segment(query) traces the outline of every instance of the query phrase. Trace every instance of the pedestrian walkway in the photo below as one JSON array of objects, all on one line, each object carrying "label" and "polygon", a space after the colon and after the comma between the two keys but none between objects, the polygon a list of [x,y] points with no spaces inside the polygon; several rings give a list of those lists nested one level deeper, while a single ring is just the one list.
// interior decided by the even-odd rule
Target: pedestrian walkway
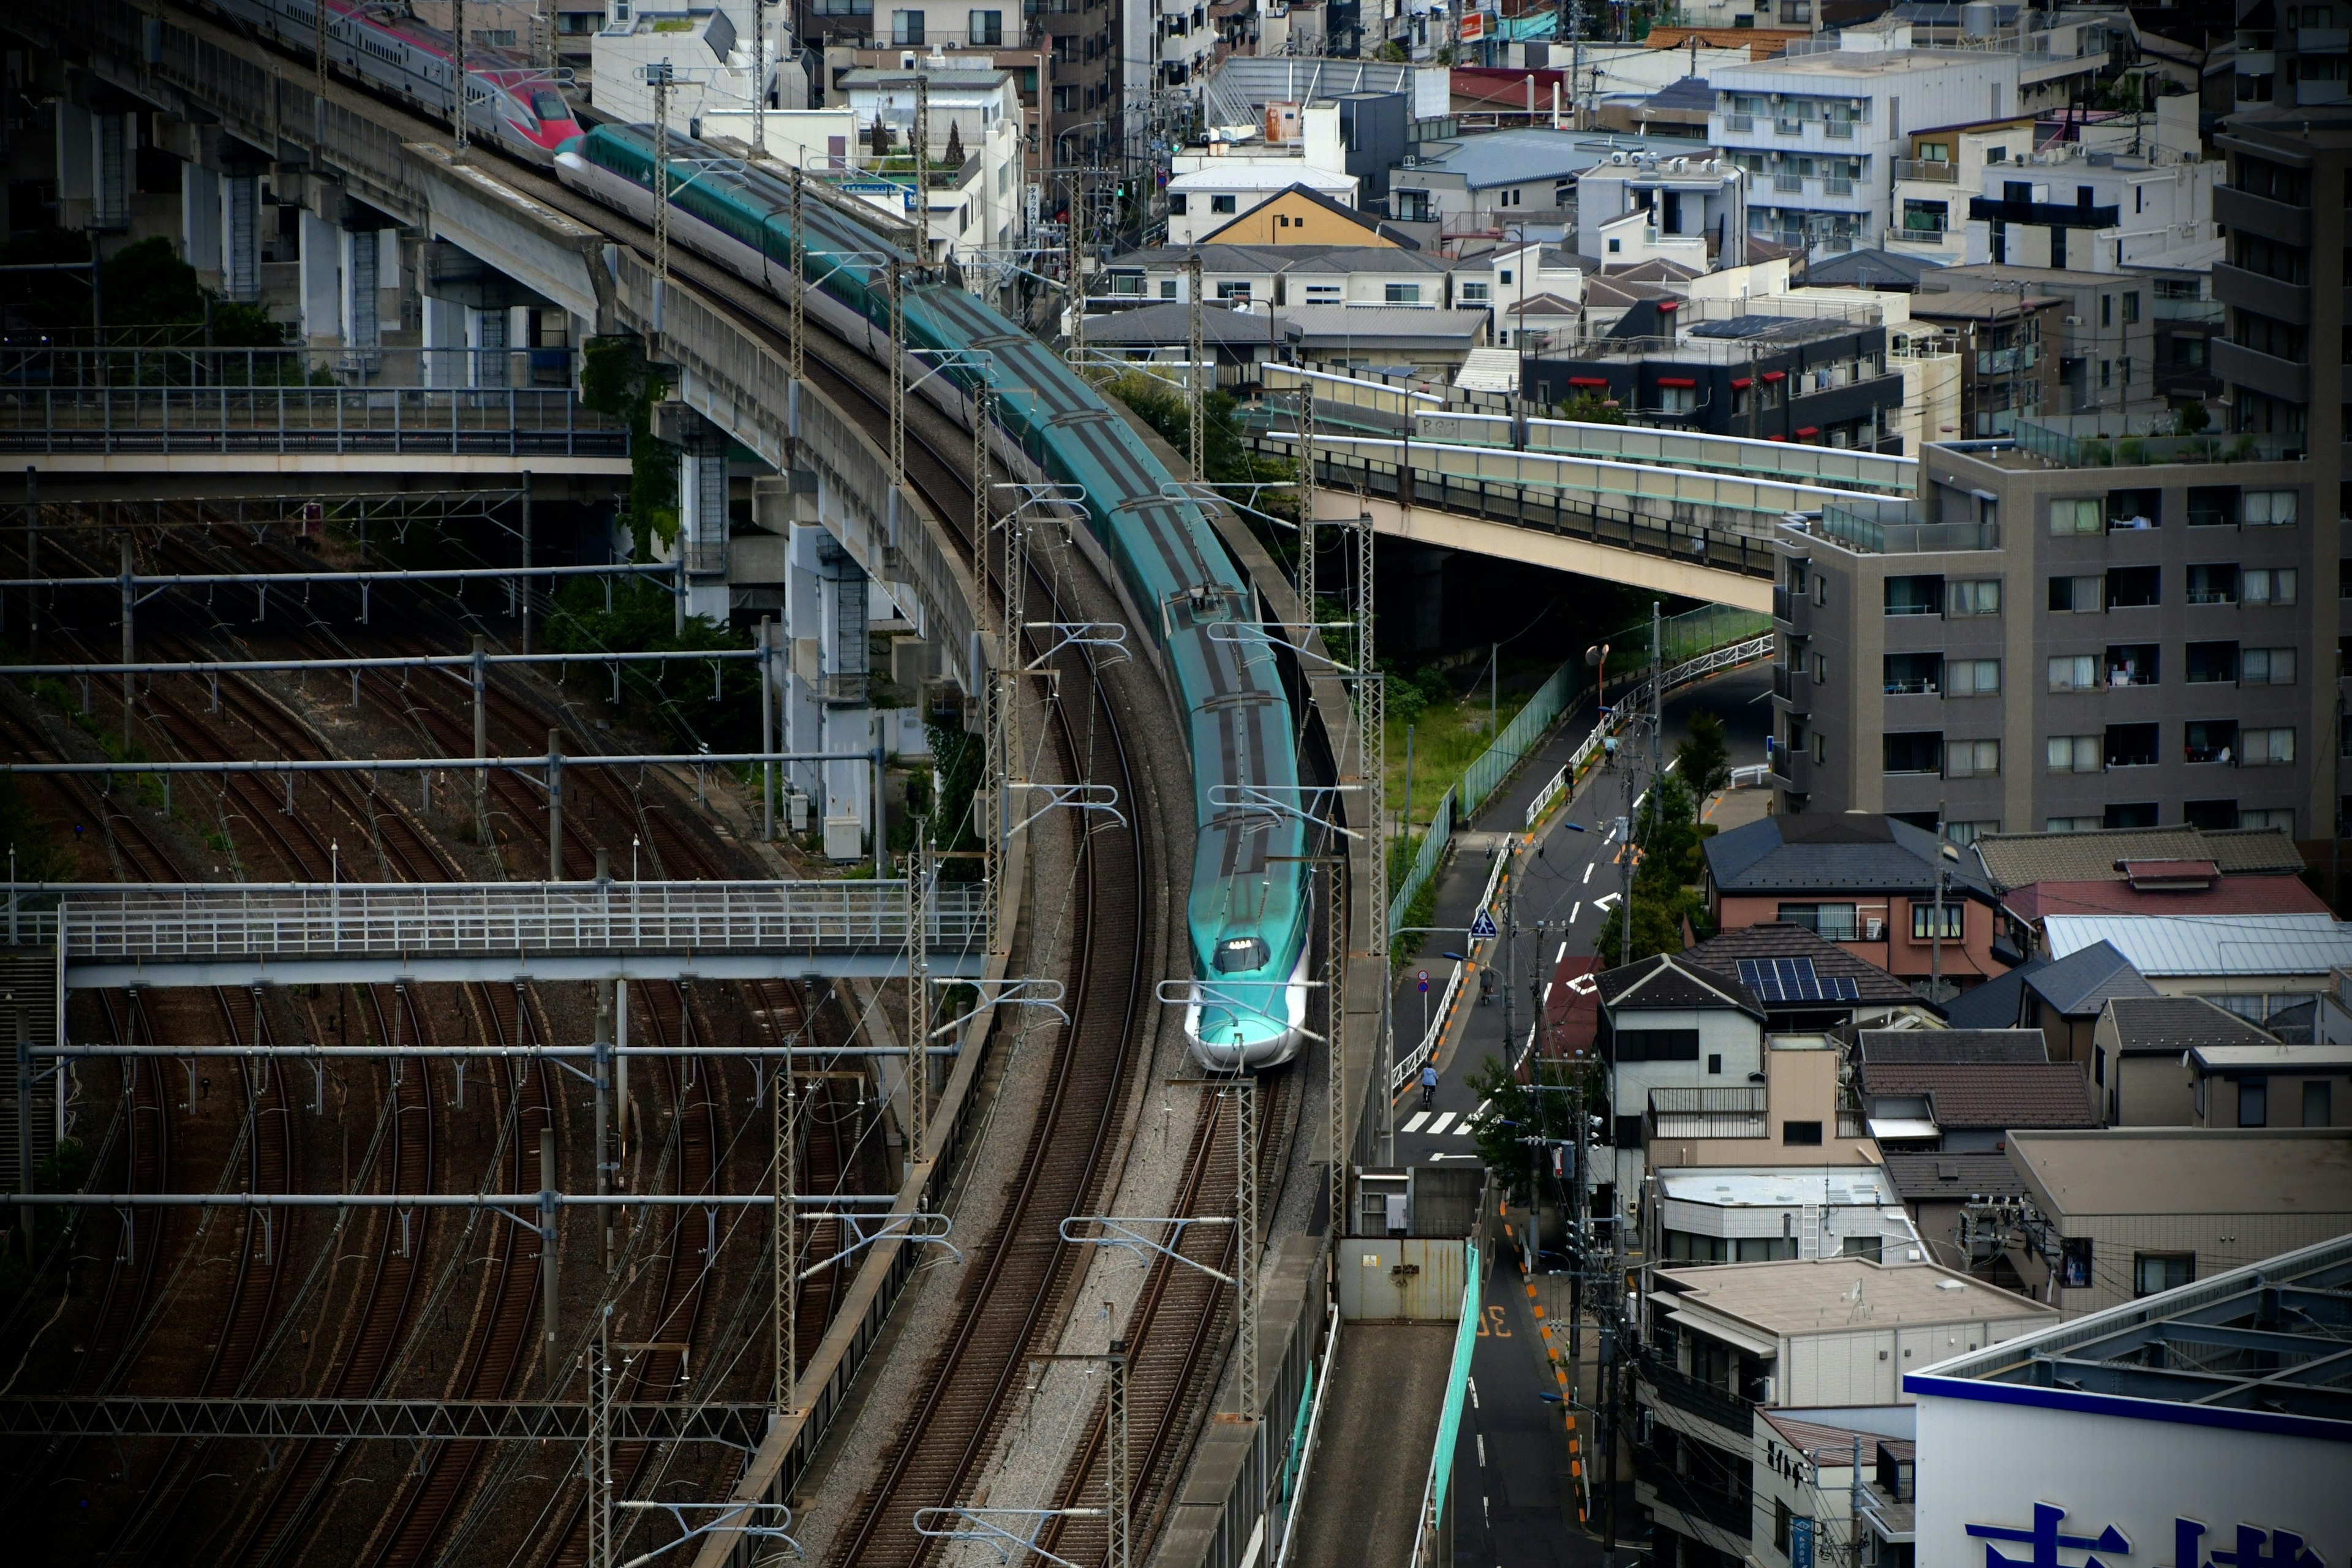
[{"label": "pedestrian walkway", "polygon": [[1291,1560],[1299,1568],[1409,1568],[1457,1332],[1454,1322],[1355,1322],[1344,1328]]}]

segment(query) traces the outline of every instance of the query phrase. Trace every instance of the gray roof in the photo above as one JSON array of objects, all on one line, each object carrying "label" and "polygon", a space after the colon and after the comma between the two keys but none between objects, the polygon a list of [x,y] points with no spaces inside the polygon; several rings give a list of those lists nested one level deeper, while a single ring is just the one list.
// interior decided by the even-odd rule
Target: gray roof
[{"label": "gray roof", "polygon": [[2011,1198],[2023,1195],[2026,1184],[2004,1153],[1885,1152],[1882,1154],[1887,1178],[1905,1201],[1962,1201],[1971,1196]]},{"label": "gray roof", "polygon": [[2047,963],[2025,978],[2025,985],[2061,1016],[2074,1016],[2098,1014],[2113,998],[2150,997],[2158,994],[2119,951],[2104,941]]},{"label": "gray roof", "polygon": [[2116,997],[2107,1003],[2120,1049],[2175,1055],[2192,1048],[2210,1047],[2277,1047],[2277,1038],[2249,1021],[2201,997],[2190,996]]},{"label": "gray roof", "polygon": [[2039,955],[2012,969],[1966,990],[1945,1006],[1946,1021],[1953,1030],[2000,1030],[2019,1026],[2022,1001],[2029,977],[2050,965],[2050,959]]},{"label": "gray roof", "polygon": [[1379,306],[1307,305],[1286,307],[1279,312],[1288,337],[1329,342],[1345,338],[1365,350],[1429,346],[1465,349],[1486,330],[1489,319],[1485,309],[1456,310]]},{"label": "gray roof", "polygon": [[2222,874],[2299,874],[2305,868],[2304,858],[2286,832],[2271,827],[2210,831],[2182,825],[2156,828],[1980,836],[1974,845],[1975,851],[1994,883],[2004,889],[2046,881],[2126,880],[2121,865],[2135,861],[2212,861]]},{"label": "gray roof", "polygon": [[[1940,843],[1936,835],[1883,815],[1769,816],[1704,841],[1707,870],[1717,889],[1730,893],[1802,892],[1933,892]],[[1974,863],[1966,858],[1950,864],[1949,887],[1991,896]]]},{"label": "gray roof", "polygon": [[[1398,170],[1391,179],[1409,184],[1415,168],[1438,170],[1461,176],[1468,189],[1478,189],[1565,178],[1605,161],[1615,151],[1668,153],[1669,145],[1664,139],[1599,135],[1590,132],[1514,128],[1465,137],[1447,142],[1425,142],[1419,165]],[[1691,144],[1686,139],[1672,146],[1671,154],[1689,155]]]},{"label": "gray roof", "polygon": [[1937,263],[1876,249],[1860,249],[1808,265],[1803,275],[1807,285],[1900,289],[1916,286],[1923,274],[1941,270]]},{"label": "gray roof", "polygon": [[1915,1064],[1936,1063],[2002,1064],[2047,1063],[2047,1042],[2039,1029],[2001,1027],[1953,1029],[1863,1030],[1858,1037],[1861,1058],[1864,1064]]},{"label": "gray roof", "polygon": [[1683,110],[1713,111],[1717,95],[1703,76],[1688,76],[1681,79],[1650,95],[1642,106],[1647,110]]},{"label": "gray roof", "polygon": [[[1122,345],[1179,345],[1190,342],[1191,312],[1188,305],[1179,302],[1150,305],[1087,317],[1087,336],[1091,342]],[[1270,327],[1267,315],[1262,311],[1242,311],[1213,306],[1201,312],[1204,340],[1215,345],[1267,346],[1279,342],[1287,322],[1287,313],[1276,310]]]},{"label": "gray roof", "polygon": [[1597,982],[1601,1000],[1613,1010],[1695,1010],[1733,1007],[1760,1020],[1765,1016],[1752,993],[1732,974],[1691,961],[1678,954],[1660,954],[1601,973]]}]

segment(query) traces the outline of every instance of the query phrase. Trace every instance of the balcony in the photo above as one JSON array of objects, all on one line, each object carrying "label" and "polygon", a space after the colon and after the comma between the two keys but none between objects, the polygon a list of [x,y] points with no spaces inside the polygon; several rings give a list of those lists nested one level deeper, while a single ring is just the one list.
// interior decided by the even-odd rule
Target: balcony
[{"label": "balcony", "polygon": [[2296,207],[2224,185],[2213,190],[2213,220],[2231,233],[2244,231],[2294,246],[2309,247],[2312,234],[2311,211],[2306,207]]},{"label": "balcony", "polygon": [[1768,1092],[1763,1086],[1738,1086],[1720,1088],[1655,1088],[1649,1092],[1649,1135],[1650,1139],[1694,1140],[1726,1138],[1752,1139],[1768,1136]]},{"label": "balcony", "polygon": [[2030,343],[2019,348],[1978,351],[1976,357],[1976,374],[1980,376],[2000,376],[2032,370],[2039,363],[2039,344]]},{"label": "balcony", "polygon": [[1855,135],[1854,122],[1848,121],[1824,121],[1822,124],[1823,136],[1830,140],[1853,141]]},{"label": "balcony", "polygon": [[1845,178],[1825,178],[1822,181],[1824,197],[1851,198],[1854,194],[1854,181]]},{"label": "balcony", "polygon": [[1748,114],[1730,114],[1724,117],[1725,131],[1735,133],[1751,133],[1754,130],[1754,116]]},{"label": "balcony", "polygon": [[2299,326],[2309,326],[2311,320],[2312,291],[2308,285],[2291,283],[2224,262],[2215,262],[2211,273],[2212,292],[2218,304],[2241,306]]},{"label": "balcony", "polygon": [[2209,344],[2209,363],[2212,374],[2220,380],[2293,403],[2309,402],[2310,384],[2308,366],[2279,359],[2217,336]]},{"label": "balcony", "polygon": [[[2134,425],[2146,430],[2148,421],[2108,416],[2087,415],[2017,418],[2013,427],[2020,451],[2063,468],[2126,468],[2161,464],[2292,460],[2302,456],[2302,446],[2291,438],[2263,436],[2215,434],[2185,437],[2135,432]],[[2235,347],[2216,340],[2213,348]]]},{"label": "balcony", "polygon": [[1662,1401],[1747,1440],[1753,1428],[1753,1405],[1744,1399],[1700,1380],[1654,1355],[1644,1355],[1639,1373]]},{"label": "balcony", "polygon": [[1804,133],[1805,122],[1801,119],[1775,119],[1774,127],[1775,133],[1783,136],[1801,137]]},{"label": "balcony", "polygon": [[1805,182],[1801,176],[1786,174],[1776,174],[1773,178],[1773,187],[1776,194],[1790,195],[1802,195]]},{"label": "balcony", "polygon": [[1649,1491],[1655,1505],[1680,1515],[1688,1521],[1710,1525],[1745,1542],[1753,1531],[1752,1501],[1748,1497],[1717,1488],[1699,1476],[1677,1473],[1664,1466],[1652,1452],[1636,1448],[1635,1473],[1638,1482]]},{"label": "balcony", "polygon": [[1909,180],[1933,184],[1950,184],[1957,183],[1957,165],[1947,162],[1930,162],[1908,159],[1896,159],[1895,163],[1895,177],[1897,182]]},{"label": "balcony", "polygon": [[2172,299],[2159,296],[2151,302],[2155,321],[2216,326],[2221,325],[2226,318],[2226,306],[2218,299]]},{"label": "balcony", "polygon": [[1979,196],[1969,198],[1969,216],[1971,220],[1997,221],[2058,227],[2105,229],[2117,226],[2120,212],[2118,205],[2100,206],[2053,202],[2017,201]]}]

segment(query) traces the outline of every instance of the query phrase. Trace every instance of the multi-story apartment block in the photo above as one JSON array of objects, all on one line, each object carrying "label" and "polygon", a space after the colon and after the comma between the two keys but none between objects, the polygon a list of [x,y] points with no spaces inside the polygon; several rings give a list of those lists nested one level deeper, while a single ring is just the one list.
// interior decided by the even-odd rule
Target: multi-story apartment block
[{"label": "multi-story apartment block", "polygon": [[1924,286],[1909,301],[1913,320],[1942,330],[1958,347],[1960,356],[1959,413],[1964,438],[1985,438],[2009,435],[2016,419],[2056,410],[2060,363],[2053,351],[2063,319],[2063,299],[2023,279],[2004,277],[2000,287],[1969,287],[1975,279],[1929,292]]},{"label": "multi-story apartment block", "polygon": [[[1122,147],[1123,110],[1128,100],[1120,61],[1123,47],[1118,8],[1108,0],[1025,0],[1019,5],[902,0],[806,0],[801,25],[807,46],[824,50],[824,68],[814,91],[827,103],[839,102],[836,80],[850,69],[904,65],[909,51],[979,55],[1015,75],[1043,165],[1098,161],[1104,150]],[[1150,11],[1146,0],[1133,0],[1129,11]]]},{"label": "multi-story apartment block", "polygon": [[1786,558],[1774,607],[1781,645],[1773,773],[1785,811],[1879,811],[1974,833],[2172,825],[2281,826],[2302,837],[2324,835],[2331,820],[2337,626],[2336,493],[2319,486],[2300,443],[2274,436],[2168,437],[2123,435],[2115,417],[2019,419],[2014,450],[1926,449],[1916,500],[1840,505],[1778,537]]},{"label": "multi-story apartment block", "polygon": [[1977,48],[1916,48],[1908,23],[1848,29],[1806,52],[1713,69],[1707,78],[1718,99],[1708,140],[1750,174],[1750,230],[1824,256],[1869,246],[1899,220],[1891,203],[1895,165],[1912,155],[1908,128],[1999,120],[2019,113],[2020,55]]}]

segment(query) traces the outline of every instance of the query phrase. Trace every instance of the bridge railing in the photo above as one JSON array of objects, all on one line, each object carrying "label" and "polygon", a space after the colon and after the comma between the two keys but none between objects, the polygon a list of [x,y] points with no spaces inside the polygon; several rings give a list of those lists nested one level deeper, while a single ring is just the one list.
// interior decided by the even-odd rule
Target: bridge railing
[{"label": "bridge railing", "polygon": [[[1416,468],[1411,478],[1411,505],[1461,513],[1572,539],[1767,581],[1779,571],[1770,541],[1764,536],[1651,515],[1593,500],[1577,490],[1473,479]],[[1318,458],[1318,484],[1336,489],[1356,489],[1393,500],[1402,499],[1398,463],[1335,451]],[[1266,442],[1265,450],[1295,462],[1295,442]]]},{"label": "bridge railing", "polygon": [[[68,961],[161,960],[371,954],[415,956],[476,952],[590,953],[623,951],[782,952],[896,950],[908,939],[906,882],[887,881],[641,882],[521,884],[302,884],[74,889],[49,912],[21,911],[22,928],[52,939],[61,918]],[[930,941],[942,948],[975,948],[985,942],[984,910],[978,887],[949,885],[937,889],[930,901]]]},{"label": "bridge railing", "polygon": [[185,454],[256,452],[281,454],[382,452],[394,454],[626,457],[629,438],[625,425],[587,408],[569,391],[482,388],[350,388],[296,385],[255,387],[19,388],[0,393],[0,450],[51,454],[82,452]]}]

